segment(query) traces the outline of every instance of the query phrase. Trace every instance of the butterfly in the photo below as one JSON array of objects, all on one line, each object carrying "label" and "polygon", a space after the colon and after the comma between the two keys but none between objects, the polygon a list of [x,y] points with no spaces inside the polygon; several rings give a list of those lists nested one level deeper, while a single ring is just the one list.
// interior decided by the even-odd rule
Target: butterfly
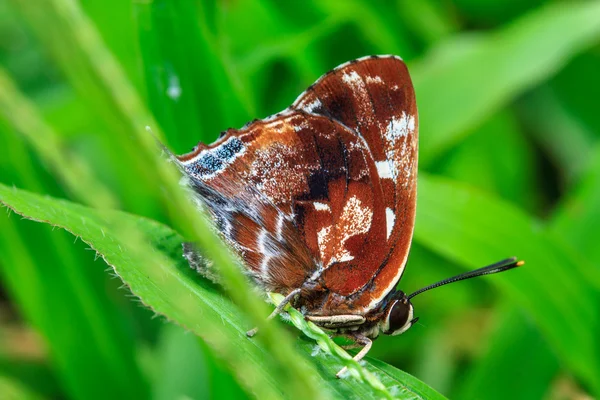
[{"label": "butterfly", "polygon": [[[369,56],[342,64],[320,78],[283,111],[265,119],[252,121],[240,129],[228,129],[213,145],[198,144],[190,153],[177,157],[197,204],[210,214],[220,235],[243,262],[242,268],[263,291],[280,293],[285,297],[270,316],[278,315],[288,303],[302,312],[305,318],[335,335],[345,336],[363,348],[354,358],[360,361],[367,353],[378,334],[397,335],[405,332],[417,321],[411,299],[426,290],[464,279],[511,269],[523,263],[513,258],[433,284],[409,295],[396,289],[406,265],[414,229],[417,193],[418,119],[415,93],[406,64],[397,56]],[[189,245],[184,245],[184,254],[192,266],[205,276],[218,280],[214,267]]]}]

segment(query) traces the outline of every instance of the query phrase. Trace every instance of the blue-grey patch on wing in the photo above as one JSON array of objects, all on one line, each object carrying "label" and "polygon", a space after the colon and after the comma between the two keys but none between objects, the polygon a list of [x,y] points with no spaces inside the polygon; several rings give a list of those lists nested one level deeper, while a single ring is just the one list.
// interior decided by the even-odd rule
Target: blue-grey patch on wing
[{"label": "blue-grey patch on wing", "polygon": [[198,176],[201,178],[209,178],[222,171],[238,157],[245,149],[243,142],[238,137],[232,137],[225,142],[215,148],[203,150],[195,161],[191,164],[187,166],[189,172]]},{"label": "blue-grey patch on wing", "polygon": [[240,139],[236,137],[232,137],[226,142],[221,145],[214,150],[216,156],[220,159],[224,161],[230,161],[236,157],[236,155],[244,149],[244,145]]},{"label": "blue-grey patch on wing", "polygon": [[214,173],[223,169],[223,162],[210,151],[206,151],[205,153],[200,156],[197,160],[197,162],[190,166],[193,172],[201,177],[205,175],[211,175]]}]

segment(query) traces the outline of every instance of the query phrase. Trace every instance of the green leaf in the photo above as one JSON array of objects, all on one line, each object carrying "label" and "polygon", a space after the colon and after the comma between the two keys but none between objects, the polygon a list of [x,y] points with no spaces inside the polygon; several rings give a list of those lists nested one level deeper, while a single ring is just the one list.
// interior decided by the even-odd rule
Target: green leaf
[{"label": "green leaf", "polygon": [[[87,269],[94,266],[79,261],[72,250],[71,237],[53,234],[47,229],[37,229],[17,230],[15,219],[2,215],[0,219],[0,245],[3,283],[20,306],[21,313],[41,332],[48,344],[49,355],[65,389],[73,398],[84,399],[94,395],[105,397],[144,397],[147,393],[147,386],[136,363],[132,336],[118,323],[120,315],[103,289],[102,271]],[[47,253],[29,254],[28,249],[29,243],[24,243],[21,238],[26,231],[31,237],[54,246]],[[95,374],[90,374],[87,366],[94,364]]]},{"label": "green leaf", "polygon": [[139,87],[141,83],[136,39],[134,26],[131,22],[133,15],[133,8],[129,2],[124,2],[120,0],[105,0],[101,2],[90,0],[81,0],[81,6],[94,22],[104,41],[118,59],[120,64],[124,69],[127,74],[129,80]]},{"label": "green leaf", "polygon": [[541,399],[548,395],[549,389],[559,372],[559,363],[548,345],[530,320],[515,308],[500,307],[500,313],[495,318],[493,331],[489,339],[489,345],[480,359],[473,363],[464,377],[459,384],[459,389],[453,397],[463,399],[500,400],[508,398],[518,400]]},{"label": "green leaf", "polygon": [[[82,244],[73,245],[73,237],[63,232],[52,232],[50,227],[30,224],[5,215],[0,215],[0,275],[2,285],[22,316],[43,338],[48,352],[49,360],[62,387],[62,394],[75,399],[87,399],[95,395],[105,397],[145,397],[148,393],[148,386],[137,364],[133,334],[124,320],[124,313],[117,306],[108,285],[109,277],[100,270],[90,257],[82,256]],[[0,114],[0,148],[9,149],[0,160],[0,177],[5,181],[25,186],[37,191],[47,192],[53,183],[46,175],[40,173],[38,166],[23,142],[7,128]],[[94,365],[94,374],[90,374],[88,365]],[[40,387],[44,378],[40,375]]]},{"label": "green leaf", "polygon": [[573,119],[578,121],[589,129],[594,138],[600,138],[600,115],[595,106],[595,102],[589,100],[600,97],[600,80],[590,79],[600,68],[600,54],[595,47],[577,57],[563,69],[548,83],[554,95],[558,97],[561,106],[565,108]]},{"label": "green leaf", "polygon": [[598,227],[600,223],[600,177],[600,144],[597,144],[590,152],[589,160],[581,179],[574,189],[566,196],[557,208],[549,225],[551,231],[555,237],[568,244],[571,249],[593,265],[589,270],[593,280],[600,280],[600,248],[598,244]]},{"label": "green leaf", "polygon": [[377,54],[388,53],[401,54],[408,58],[414,51],[412,44],[407,38],[406,29],[403,24],[398,23],[397,16],[394,12],[390,12],[390,8],[389,4],[367,3],[355,0],[350,0],[342,2],[325,2],[316,0],[309,3],[325,14],[347,16],[360,32],[360,37],[369,43],[372,50]]},{"label": "green leaf", "polygon": [[471,135],[438,163],[435,172],[448,177],[475,186],[499,197],[510,201],[528,210],[535,209],[539,203],[540,197],[535,178],[535,167],[536,155],[521,131],[516,118],[510,112],[501,112],[486,121]]},{"label": "green leaf", "polygon": [[173,324],[168,324],[162,329],[156,351],[157,361],[157,370],[152,380],[153,384],[153,400],[164,400],[184,398],[197,399],[210,398],[210,389],[209,384],[210,372],[207,368],[204,355],[196,337]]},{"label": "green leaf", "polygon": [[[129,174],[119,174],[127,202],[135,205],[135,209],[141,212],[142,209],[152,216],[159,213],[159,204],[155,204],[153,194],[156,176],[141,155],[131,157],[144,149],[144,143],[154,147],[153,138],[145,132],[146,141],[135,141],[135,132],[143,132],[146,125],[153,126],[153,118],[147,113],[134,112],[139,110],[140,103],[133,85],[112,56],[88,17],[83,13],[78,2],[70,1],[49,1],[34,5],[24,0],[10,0],[12,4],[28,23],[44,46],[44,50],[53,58],[78,94],[78,98],[96,118],[101,134],[95,139],[102,142],[111,151],[95,154],[101,158],[103,164],[119,163],[121,167],[128,170]],[[113,86],[108,88],[105,81],[110,81]]]},{"label": "green leaf", "polygon": [[[41,196],[0,185],[0,201],[19,213],[31,219],[62,227],[80,238],[94,248],[143,302],[157,312],[180,324],[206,340],[214,351],[225,359],[233,369],[242,383],[259,397],[269,398],[282,396],[275,381],[275,364],[269,358],[265,348],[260,342],[248,339],[245,333],[249,326],[242,313],[216,287],[200,277],[189,267],[181,255],[182,238],[170,228],[150,220],[119,212],[99,211],[69,202]],[[350,378],[338,380],[334,374],[344,365],[340,359],[321,352],[312,356],[315,345],[307,342],[298,346],[306,358],[314,360],[320,374],[323,389],[339,398],[356,398],[373,397],[374,392],[363,381]],[[387,388],[402,398],[419,398],[421,393],[428,398],[444,398],[415,379],[390,367],[379,364],[367,364],[366,368],[371,373],[378,375]],[[122,231],[112,228],[116,220],[127,221],[137,226],[155,250],[151,257],[160,259],[164,257],[171,259],[174,263],[164,263],[160,269],[151,268],[135,251],[128,247]]]},{"label": "green leaf", "polygon": [[454,182],[421,174],[419,182],[419,206],[414,240],[439,253],[472,269],[512,256],[517,256],[526,262],[526,266],[488,280],[498,286],[504,297],[525,310],[531,315],[553,348],[563,361],[598,393],[600,386],[596,378],[600,373],[599,351],[597,338],[600,331],[600,323],[597,309],[599,281],[590,281],[592,267],[566,249],[551,237],[536,220],[512,206]]},{"label": "green leaf", "polygon": [[233,67],[224,55],[216,36],[208,27],[214,24],[201,2],[177,2],[161,0],[150,2],[138,2],[134,4],[140,42],[140,47],[150,106],[161,126],[178,152],[188,151],[191,146],[189,139],[192,131],[196,140],[212,141],[219,132],[230,126],[241,126],[255,114],[254,106],[244,85],[236,75],[231,73]]},{"label": "green leaf", "polygon": [[559,169],[561,179],[569,183],[579,178],[589,162],[595,139],[594,134],[580,119],[563,106],[562,101],[549,86],[545,85],[527,95],[519,102],[520,108],[520,114],[537,143],[541,146]]},{"label": "green leaf", "polygon": [[456,143],[478,124],[519,94],[548,78],[567,62],[572,56],[598,42],[600,38],[600,1],[571,3],[568,7],[561,3],[552,4],[531,13],[505,28],[490,34],[473,34],[455,37],[440,46],[411,68],[419,105],[421,136],[428,138],[420,143],[422,165],[429,165],[434,158]]},{"label": "green leaf", "polygon": [[0,392],[5,400],[34,400],[41,399],[43,398],[29,388],[25,386],[20,382],[8,377],[6,377],[0,374]]},{"label": "green leaf", "polygon": [[398,6],[399,16],[411,31],[418,37],[428,45],[433,44],[457,32],[457,24],[454,18],[444,12],[444,4],[430,0],[422,0],[417,2],[409,0],[401,0],[397,2]]},{"label": "green leaf", "polygon": [[56,377],[50,367],[44,363],[35,360],[19,359],[13,356],[9,357],[0,354],[0,377],[3,377],[19,384],[43,398],[59,398],[61,393]]}]

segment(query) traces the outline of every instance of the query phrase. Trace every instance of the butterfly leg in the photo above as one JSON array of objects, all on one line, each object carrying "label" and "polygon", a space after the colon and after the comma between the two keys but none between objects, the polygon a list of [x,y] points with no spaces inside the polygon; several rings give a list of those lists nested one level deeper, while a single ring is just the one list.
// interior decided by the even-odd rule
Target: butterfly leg
[{"label": "butterfly leg", "polygon": [[[355,343],[352,345],[346,346],[343,348],[354,348],[358,347],[363,346],[362,350],[353,357],[354,361],[358,362],[364,358],[371,348],[372,344],[372,340],[365,336],[360,334],[355,334],[353,335],[345,335],[348,339],[354,340]],[[343,367],[336,375],[336,378],[340,378],[347,370],[347,367]]]},{"label": "butterfly leg", "polygon": [[361,347],[363,347],[363,345],[359,343],[356,342],[348,345],[343,345],[339,347],[341,347],[345,350],[349,350],[354,349]]},{"label": "butterfly leg", "polygon": [[[292,301],[294,297],[300,293],[301,289],[297,288],[290,292],[276,307],[273,311],[267,318],[268,321],[272,319],[283,311],[284,307]],[[250,337],[254,336],[258,331],[257,327],[247,331],[246,336]]]}]

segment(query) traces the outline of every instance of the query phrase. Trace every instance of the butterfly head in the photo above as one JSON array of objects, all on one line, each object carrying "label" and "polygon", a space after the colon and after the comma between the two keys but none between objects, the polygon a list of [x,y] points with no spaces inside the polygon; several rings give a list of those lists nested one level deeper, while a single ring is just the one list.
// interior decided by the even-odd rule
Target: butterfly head
[{"label": "butterfly head", "polygon": [[401,291],[393,292],[389,301],[384,308],[384,316],[381,320],[379,328],[384,334],[393,335],[398,335],[403,333],[418,321],[418,317],[413,317],[414,309],[410,299],[424,292],[452,283],[485,275],[493,274],[509,270],[524,265],[524,261],[518,261],[516,256],[479,269],[463,273],[453,277],[443,280],[422,288],[408,295]]},{"label": "butterfly head", "polygon": [[418,317],[414,317],[414,309],[412,304],[404,292],[399,291],[394,293],[393,297],[387,305],[384,311],[384,316],[381,320],[380,325],[380,331],[385,334],[394,336],[401,334],[408,330],[412,325],[418,321]]}]

